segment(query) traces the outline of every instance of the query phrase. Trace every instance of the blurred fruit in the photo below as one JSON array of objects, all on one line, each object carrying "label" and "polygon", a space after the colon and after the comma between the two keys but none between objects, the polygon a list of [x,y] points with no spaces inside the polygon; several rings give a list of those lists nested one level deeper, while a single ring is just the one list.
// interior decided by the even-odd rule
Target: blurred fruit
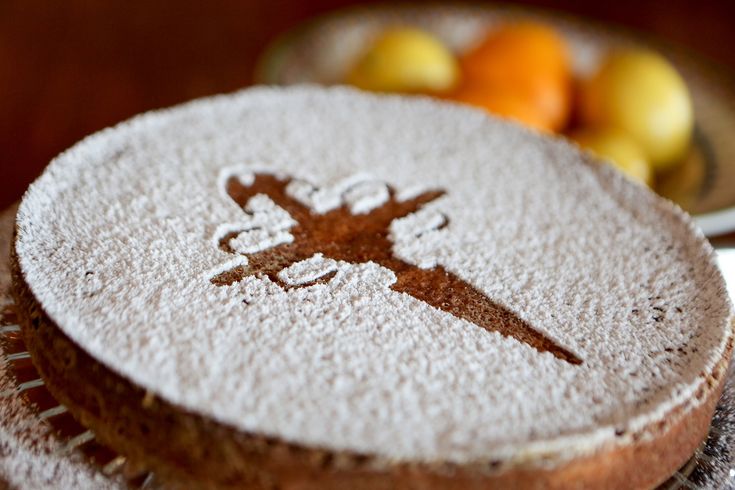
[{"label": "blurred fruit", "polygon": [[569,116],[571,104],[571,87],[570,56],[564,40],[551,28],[545,25],[531,22],[523,22],[504,25],[490,32],[484,40],[461,58],[461,65],[466,86],[471,87],[473,91],[482,90],[507,94],[513,93],[528,100],[548,122],[550,129],[558,131],[565,126]]},{"label": "blurred fruit", "polygon": [[634,50],[614,53],[606,59],[597,73],[582,86],[580,111],[583,121],[587,124],[619,127],[636,139],[646,153],[655,171],[667,170],[676,165],[683,157],[689,147],[693,125],[693,111],[691,99],[685,82],[669,62],[656,53]]},{"label": "blurred fruit", "polygon": [[607,128],[585,128],[572,133],[570,137],[583,148],[588,150],[599,158],[607,161],[624,173],[630,178],[650,186],[652,179],[652,168],[646,158],[645,152],[633,138],[620,129],[609,127]]},{"label": "blurred fruit", "polygon": [[457,84],[459,77],[459,67],[454,55],[436,38],[426,32],[413,28],[393,28],[381,34],[361,57],[348,75],[347,82],[364,90],[392,92],[443,92],[451,89]]},{"label": "blurred fruit", "polygon": [[686,211],[692,213],[697,212],[696,205],[701,196],[708,172],[708,158],[698,145],[692,144],[688,153],[677,167],[671,171],[661,175],[656,180],[656,191],[661,195],[673,201],[679,205]]},{"label": "blurred fruit", "polygon": [[498,91],[491,91],[470,87],[465,87],[452,94],[451,100],[484,109],[491,113],[514,120],[528,126],[544,132],[551,132],[552,128],[548,120],[531,101],[514,92],[506,93]]}]

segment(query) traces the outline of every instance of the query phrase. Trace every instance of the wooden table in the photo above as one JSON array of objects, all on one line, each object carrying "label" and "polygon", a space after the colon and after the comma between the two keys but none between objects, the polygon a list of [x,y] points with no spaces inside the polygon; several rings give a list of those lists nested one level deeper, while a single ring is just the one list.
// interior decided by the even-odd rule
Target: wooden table
[{"label": "wooden table", "polygon": [[[317,0],[306,2],[291,0],[226,0],[199,2],[190,0],[143,2],[66,0],[62,2],[34,2],[26,0],[0,0],[0,181],[4,190],[0,197],[0,210],[16,200],[52,157],[87,134],[149,109],[166,106],[199,96],[230,91],[251,84],[254,65],[261,51],[277,34],[317,14],[356,2],[348,0]],[[623,0],[616,2],[576,2],[572,0],[527,0],[522,3],[562,10],[651,32],[673,42],[689,46],[721,64],[724,70],[735,70],[735,1],[698,0],[694,11],[691,2],[675,0]],[[735,233],[726,239],[735,245]]]}]

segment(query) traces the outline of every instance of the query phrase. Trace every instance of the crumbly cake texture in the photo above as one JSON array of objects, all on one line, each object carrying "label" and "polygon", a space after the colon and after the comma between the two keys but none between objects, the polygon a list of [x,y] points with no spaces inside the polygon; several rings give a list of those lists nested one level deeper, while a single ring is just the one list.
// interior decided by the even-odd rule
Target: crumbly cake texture
[{"label": "crumbly cake texture", "polygon": [[[631,436],[675,409],[681,414],[696,409],[708,376],[725,357],[731,335],[730,304],[710,246],[679,209],[582,156],[575,148],[470,110],[424,99],[364,95],[348,89],[263,88],[197,101],[173,109],[146,114],[90,137],[58,157],[26,193],[18,213],[16,249],[21,272],[36,299],[63,333],[111,370],[173,404],[238,429],[309,446],[377,455],[395,461],[444,461],[462,464],[480,461],[555,462],[630,441]],[[548,338],[579,356],[583,364],[573,365],[513,339],[494,334],[389,288],[390,272],[374,264],[334,264],[317,257],[282,274],[297,283],[318,269],[338,270],[332,281],[286,290],[266,279],[249,277],[226,287],[211,283],[212,276],[238,265],[247,266],[247,255],[233,256],[216,245],[229,232],[250,227],[260,235],[235,237],[235,245],[251,250],[288,241],[288,220],[263,198],[246,213],[227,196],[222,183],[234,174],[244,183],[263,171],[295,179],[290,194],[320,213],[346,202],[356,214],[380,204],[385,182],[406,198],[433,187],[447,192],[421,209],[448,217],[447,227],[415,233],[434,219],[429,215],[408,217],[391,229],[395,256],[424,268],[438,263],[514,312]],[[271,214],[262,227],[251,226],[259,211]]]}]

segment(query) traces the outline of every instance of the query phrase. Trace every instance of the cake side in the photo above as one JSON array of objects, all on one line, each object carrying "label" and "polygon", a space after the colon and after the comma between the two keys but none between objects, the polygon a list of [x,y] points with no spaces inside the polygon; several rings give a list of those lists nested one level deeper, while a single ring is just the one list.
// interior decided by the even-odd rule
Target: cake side
[{"label": "cake side", "polygon": [[126,484],[118,477],[105,477],[83,458],[71,457],[65,452],[63,443],[57,438],[54,425],[38,417],[38,410],[26,392],[17,392],[19,380],[18,374],[36,373],[26,361],[14,361],[5,357],[21,350],[19,339],[22,333],[14,331],[19,322],[13,298],[12,272],[10,261],[14,238],[15,219],[18,203],[0,211],[0,455],[0,488],[27,489],[55,489],[66,490],[70,488],[123,489]]}]

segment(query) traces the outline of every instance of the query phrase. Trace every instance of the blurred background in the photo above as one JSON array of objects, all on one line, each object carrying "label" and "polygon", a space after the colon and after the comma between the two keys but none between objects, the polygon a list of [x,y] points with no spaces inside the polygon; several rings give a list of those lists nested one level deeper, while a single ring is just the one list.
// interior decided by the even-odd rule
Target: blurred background
[{"label": "blurred background", "polygon": [[[167,106],[196,97],[238,89],[252,83],[255,64],[265,47],[279,34],[319,14],[356,3],[346,0],[281,1],[227,0],[200,2],[181,0],[174,2],[0,0],[0,181],[3,187],[0,208],[15,202],[52,157],[86,135],[146,110]],[[533,0],[520,3],[539,6],[628,27],[683,46],[716,63],[724,71],[735,71],[735,1],[622,0],[614,2],[558,0]]]}]

